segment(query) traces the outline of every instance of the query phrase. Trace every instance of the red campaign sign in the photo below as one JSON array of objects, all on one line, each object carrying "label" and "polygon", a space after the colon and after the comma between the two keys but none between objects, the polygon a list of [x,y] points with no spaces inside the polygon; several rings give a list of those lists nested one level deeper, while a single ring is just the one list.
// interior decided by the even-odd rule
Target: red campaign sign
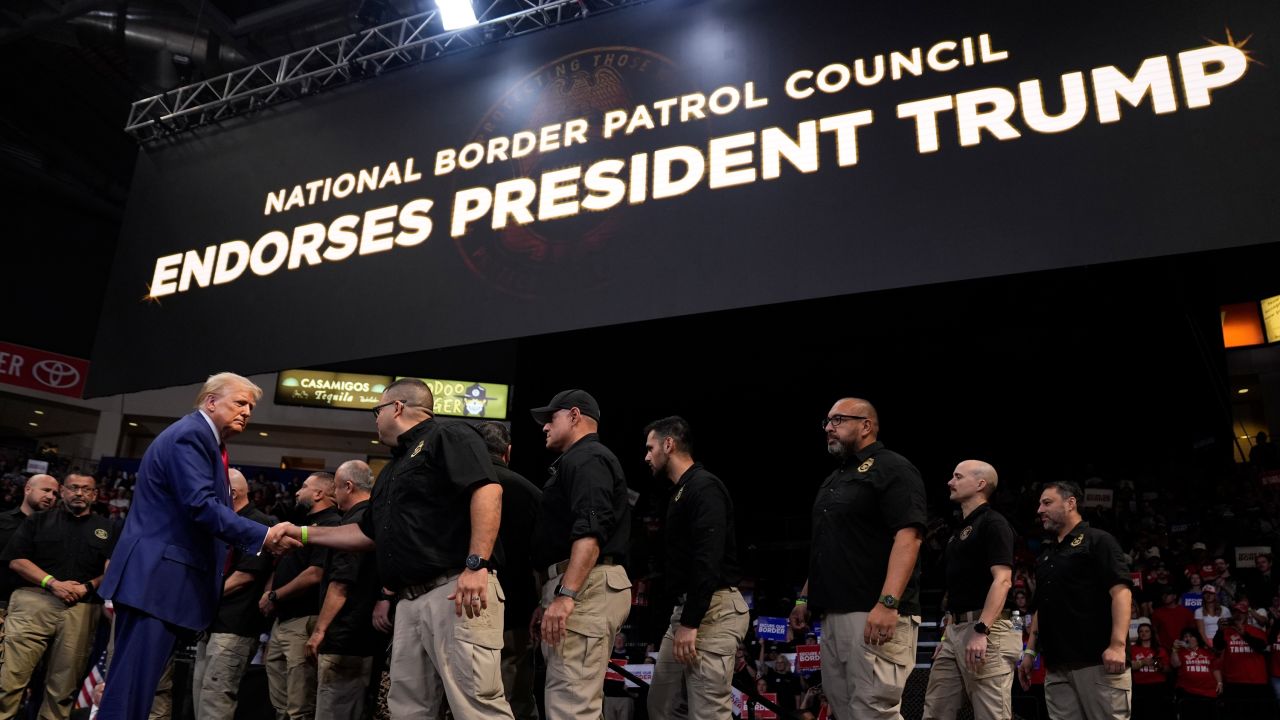
[{"label": "red campaign sign", "polygon": [[0,383],[58,394],[76,398],[81,398],[89,368],[87,360],[4,342],[0,342]]},{"label": "red campaign sign", "polygon": [[[758,720],[777,720],[778,716],[775,711],[766,708],[762,705],[756,702],[754,710],[754,717]],[[776,693],[762,693],[760,696],[776,705],[777,701],[777,697]]]},{"label": "red campaign sign", "polygon": [[1143,585],[1141,572],[1131,572],[1131,580],[1134,587],[1138,589],[1142,589]]},{"label": "red campaign sign", "polygon": [[805,672],[819,670],[821,666],[821,662],[820,645],[815,644],[813,645],[801,645],[796,647],[796,670],[799,672]]},{"label": "red campaign sign", "polygon": [[609,665],[610,669],[606,671],[605,681],[625,682],[624,677],[611,669],[615,666],[624,667],[627,663],[627,659],[609,659]]}]

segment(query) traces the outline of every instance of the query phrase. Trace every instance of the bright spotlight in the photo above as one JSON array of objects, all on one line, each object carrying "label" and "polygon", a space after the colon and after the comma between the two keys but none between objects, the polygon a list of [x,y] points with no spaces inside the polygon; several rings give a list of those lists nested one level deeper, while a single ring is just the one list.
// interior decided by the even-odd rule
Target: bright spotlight
[{"label": "bright spotlight", "polygon": [[443,28],[447,30],[455,30],[475,25],[478,21],[470,0],[435,0],[441,13]]}]

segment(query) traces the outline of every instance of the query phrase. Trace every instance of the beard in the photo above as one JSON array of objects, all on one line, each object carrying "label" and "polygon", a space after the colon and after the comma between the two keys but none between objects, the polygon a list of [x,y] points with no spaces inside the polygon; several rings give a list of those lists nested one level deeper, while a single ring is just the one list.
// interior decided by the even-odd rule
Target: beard
[{"label": "beard", "polygon": [[827,445],[827,450],[830,455],[840,458],[844,458],[851,454],[851,448],[843,444],[837,439],[829,439]]}]

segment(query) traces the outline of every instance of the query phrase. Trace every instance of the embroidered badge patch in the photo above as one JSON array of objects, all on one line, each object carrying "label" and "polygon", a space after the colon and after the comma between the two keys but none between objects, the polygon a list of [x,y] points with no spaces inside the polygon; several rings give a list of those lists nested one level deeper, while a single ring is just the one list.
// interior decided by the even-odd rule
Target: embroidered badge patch
[{"label": "embroidered badge patch", "polygon": [[105,540],[108,538],[108,534],[107,530],[99,528],[95,530],[95,536],[101,540]]},{"label": "embroidered badge patch", "polygon": [[418,442],[418,444],[411,453],[410,458],[415,457],[420,453],[424,446],[425,440]]},{"label": "embroidered badge patch", "polygon": [[681,486],[677,491],[673,499],[673,502],[678,501],[681,499],[685,487]]},{"label": "embroidered badge patch", "polygon": [[972,526],[967,526],[959,533],[959,537],[962,541],[966,539],[971,535],[973,528]]},{"label": "embroidered badge patch", "polygon": [[1071,547],[1077,547],[1081,545],[1084,539],[1084,534],[1080,534],[1075,537],[1071,543]]},{"label": "embroidered badge patch", "polygon": [[874,464],[875,458],[869,458],[857,468],[857,472],[863,473],[867,472]]}]

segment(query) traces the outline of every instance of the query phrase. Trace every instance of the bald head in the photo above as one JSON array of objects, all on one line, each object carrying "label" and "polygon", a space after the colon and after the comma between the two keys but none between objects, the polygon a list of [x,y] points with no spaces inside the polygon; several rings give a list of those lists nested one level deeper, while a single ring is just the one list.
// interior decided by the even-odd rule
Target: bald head
[{"label": "bald head", "polygon": [[238,469],[230,468],[229,473],[232,506],[234,510],[238,511],[248,504],[249,487],[245,477]]},{"label": "bald head", "polygon": [[998,480],[997,472],[993,466],[986,462],[978,460],[966,460],[960,464],[964,468],[977,479],[983,482],[981,490],[988,499],[993,495],[997,488]]},{"label": "bald head", "polygon": [[966,515],[974,508],[986,502],[995,493],[998,481],[997,474],[992,464],[979,460],[965,460],[957,465],[948,484],[951,501],[960,503]]},{"label": "bald head", "polygon": [[22,507],[22,512],[28,515],[50,509],[56,504],[58,498],[59,482],[53,476],[46,474],[39,474],[29,477],[24,486],[24,497]]}]

